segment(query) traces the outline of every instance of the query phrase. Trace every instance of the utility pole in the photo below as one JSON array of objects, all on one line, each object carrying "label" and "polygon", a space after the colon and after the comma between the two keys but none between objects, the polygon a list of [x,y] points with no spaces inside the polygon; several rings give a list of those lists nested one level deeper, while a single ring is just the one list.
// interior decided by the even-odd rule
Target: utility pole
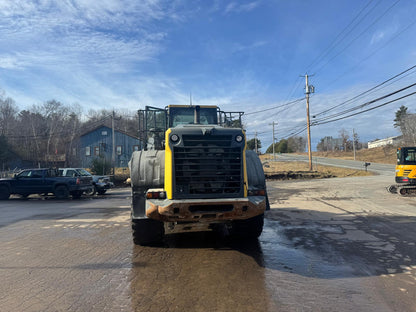
[{"label": "utility pole", "polygon": [[257,139],[257,130],[255,133],[255,150],[256,154],[258,154],[258,150]]},{"label": "utility pole", "polygon": [[272,144],[273,154],[273,160],[275,160],[275,123],[274,121],[270,124],[268,124],[273,126],[273,140]]},{"label": "utility pole", "polygon": [[354,158],[354,162],[356,159],[356,154],[355,139],[355,134],[354,127],[352,131],[353,133],[353,148]]},{"label": "utility pole", "polygon": [[115,125],[114,121],[115,117],[115,113],[113,109],[112,116],[112,162],[113,176],[115,176]]},{"label": "utility pole", "polygon": [[309,95],[310,93],[314,93],[314,87],[309,85],[308,82],[308,76],[306,73],[305,78],[306,83],[305,85],[306,103],[307,123],[307,128],[308,144],[308,148],[309,166],[309,170],[312,171],[312,159],[311,144],[311,140],[310,121],[309,100]]}]

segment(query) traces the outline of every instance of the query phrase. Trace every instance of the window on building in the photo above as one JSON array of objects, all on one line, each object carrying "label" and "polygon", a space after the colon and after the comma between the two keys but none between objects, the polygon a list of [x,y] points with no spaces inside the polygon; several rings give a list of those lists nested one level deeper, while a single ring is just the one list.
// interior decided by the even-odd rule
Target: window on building
[{"label": "window on building", "polygon": [[139,151],[139,145],[134,145],[133,148],[133,153],[135,151]]},{"label": "window on building", "polygon": [[120,145],[116,146],[116,153],[117,155],[121,155],[122,153],[122,147],[123,146]]},{"label": "window on building", "polygon": [[85,149],[85,155],[87,156],[91,156],[91,147],[87,146]]},{"label": "window on building", "polygon": [[107,130],[106,132],[105,130],[101,132],[102,136],[107,136]]},{"label": "window on building", "polygon": [[100,154],[100,149],[97,145],[95,148],[94,146],[94,154],[95,156],[99,156]]}]

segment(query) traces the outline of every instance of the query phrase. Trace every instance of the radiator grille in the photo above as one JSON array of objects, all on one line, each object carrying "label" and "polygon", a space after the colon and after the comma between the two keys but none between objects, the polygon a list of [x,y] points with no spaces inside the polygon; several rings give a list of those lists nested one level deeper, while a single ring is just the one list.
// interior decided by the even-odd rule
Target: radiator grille
[{"label": "radiator grille", "polygon": [[174,155],[174,163],[175,185],[174,192],[176,198],[203,198],[212,195],[216,197],[234,197],[240,193],[242,189],[242,147],[231,147],[232,139],[232,135],[183,135],[182,140],[183,144],[179,147],[174,147],[173,151]]},{"label": "radiator grille", "polygon": [[404,170],[403,175],[403,176],[408,177],[412,170]]}]

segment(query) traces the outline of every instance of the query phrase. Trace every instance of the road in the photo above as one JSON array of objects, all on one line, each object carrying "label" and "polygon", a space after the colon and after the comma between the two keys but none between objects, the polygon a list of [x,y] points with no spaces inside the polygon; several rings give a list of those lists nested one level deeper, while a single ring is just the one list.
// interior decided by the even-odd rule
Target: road
[{"label": "road", "polygon": [[265,311],[416,311],[416,199],[388,194],[383,187],[393,178],[387,176],[299,181],[268,181],[268,187],[272,209],[267,214],[264,231],[258,240],[247,242],[232,241],[223,233],[177,234],[167,237],[163,246],[155,247],[133,246],[129,222],[129,208],[130,194],[128,189],[113,189],[106,196],[63,201],[35,198],[24,200],[16,198],[0,202],[0,311]]},{"label": "road", "polygon": [[[366,162],[361,161],[347,160],[334,158],[318,157],[312,156],[312,162],[314,166],[319,165],[324,165],[341,167],[346,168],[364,170],[365,168],[364,163]],[[368,170],[376,173],[381,175],[394,176],[395,169],[395,165],[375,163],[371,163],[367,168]],[[278,154],[276,157],[277,161],[298,161],[309,162],[309,159],[307,155],[298,155],[289,153],[291,154]]]}]

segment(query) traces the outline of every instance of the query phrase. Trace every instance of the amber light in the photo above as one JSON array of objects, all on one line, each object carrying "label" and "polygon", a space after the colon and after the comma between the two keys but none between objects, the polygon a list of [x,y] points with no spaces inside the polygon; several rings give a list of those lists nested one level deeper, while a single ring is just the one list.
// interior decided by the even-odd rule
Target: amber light
[{"label": "amber light", "polygon": [[162,191],[151,191],[146,193],[146,198],[149,199],[166,199],[166,192]]}]

